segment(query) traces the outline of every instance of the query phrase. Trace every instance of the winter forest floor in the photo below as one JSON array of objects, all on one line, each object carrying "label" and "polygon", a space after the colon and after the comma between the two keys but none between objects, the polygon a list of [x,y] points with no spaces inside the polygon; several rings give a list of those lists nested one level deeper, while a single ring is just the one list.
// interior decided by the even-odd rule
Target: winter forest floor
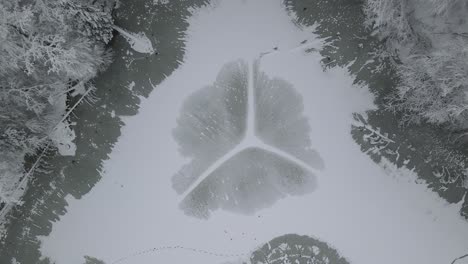
[{"label": "winter forest floor", "polygon": [[[144,32],[160,53],[139,53],[146,49],[117,34],[111,42],[115,55],[110,68],[96,79],[96,103],[78,106],[73,116],[76,150],[75,156],[46,156],[44,169],[37,172],[21,204],[13,209],[7,220],[6,233],[0,246],[0,263],[51,263],[45,256],[58,263],[73,264],[92,263],[139,263],[170,262],[221,263],[249,259],[251,263],[269,262],[278,263],[283,251],[294,250],[298,245],[306,251],[290,253],[289,259],[308,254],[326,263],[325,257],[339,263],[448,263],[468,252],[468,204],[465,168],[467,154],[443,130],[427,125],[399,125],[397,116],[383,108],[384,99],[396,86],[395,72],[388,62],[377,56],[383,44],[366,28],[360,1],[315,1],[285,0],[284,7],[273,1],[214,1],[206,6],[201,1],[129,1],[115,11],[116,25],[131,32]],[[200,131],[185,124],[196,121],[185,117],[209,108],[235,120],[244,115],[246,120],[254,113],[259,127],[274,132],[262,134],[263,139],[285,152],[270,148],[268,154],[241,152],[205,175],[207,181],[191,181],[173,175],[193,158],[196,164],[180,170],[182,176],[193,174],[217,156],[212,154],[240,139],[235,134],[210,138],[222,142],[212,147],[190,146]],[[243,154],[270,164],[277,171],[289,171],[292,183],[286,184],[281,180],[252,176],[255,181],[264,182],[265,186],[238,194],[244,181],[253,186],[257,183],[232,174],[229,166],[250,168]],[[223,112],[224,108],[203,99],[207,95],[215,101],[230,97],[234,102],[230,107],[248,106],[249,98],[259,98],[262,92],[248,93],[261,88],[260,71],[264,74],[266,86],[279,87],[277,94],[243,114],[242,109]],[[264,108],[276,114],[277,122],[302,129],[285,129],[275,134],[276,125],[254,112]],[[204,88],[217,79],[226,90],[224,95]],[[206,122],[216,128],[228,133],[233,127]],[[237,66],[222,67],[239,59],[245,61]],[[246,88],[233,97],[226,96],[242,86]],[[263,52],[262,60],[257,69],[253,62]],[[208,111],[205,117],[217,118]],[[180,112],[185,106],[192,112]],[[295,120],[292,125],[283,120]],[[185,158],[177,150],[185,151]],[[277,165],[282,158],[285,165]],[[242,174],[254,172],[247,169]]]}]

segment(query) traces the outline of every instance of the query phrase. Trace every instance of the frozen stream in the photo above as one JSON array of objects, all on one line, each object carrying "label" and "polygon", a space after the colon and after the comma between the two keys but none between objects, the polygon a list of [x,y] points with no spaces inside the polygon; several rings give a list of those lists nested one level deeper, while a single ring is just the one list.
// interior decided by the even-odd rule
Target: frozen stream
[{"label": "frozen stream", "polygon": [[[56,195],[66,200],[66,212],[58,206],[46,215],[40,206],[32,206],[33,215],[41,215],[41,220],[24,226],[17,223],[3,248],[9,248],[8,257],[22,264],[38,263],[40,256],[28,252],[36,252],[58,264],[84,264],[86,255],[89,263],[108,263],[235,263],[245,261],[256,263],[287,263],[284,256],[303,264],[315,257],[324,263],[389,264],[404,263],[445,264],[468,252],[468,223],[459,213],[464,200],[450,204],[420,181],[415,171],[394,165],[387,157],[376,163],[361,148],[351,133],[357,121],[366,123],[368,112],[376,109],[375,97],[368,86],[354,82],[356,77],[347,67],[329,67],[319,51],[327,49],[326,43],[316,32],[318,25],[294,23],[300,15],[275,0],[216,0],[204,6],[178,6],[190,11],[186,19],[182,14],[174,23],[180,32],[166,37],[175,41],[156,45],[163,57],[142,57],[122,51],[125,43],[118,43],[121,71],[129,71],[117,81],[127,86],[134,100],[141,100],[138,112],[133,108],[139,102],[127,102],[127,112],[112,110],[111,117],[122,118],[124,124],[118,139],[101,158],[103,164],[96,167],[99,177],[86,183],[87,170],[73,169],[75,177],[82,177],[86,191],[73,191],[74,182],[52,187]],[[154,72],[161,71],[152,60],[175,60],[181,65],[168,65],[167,76],[156,77]],[[48,232],[36,232],[32,244],[14,242],[29,237],[29,231],[42,224],[48,226]],[[163,38],[172,27],[166,25],[166,30],[145,32]],[[160,6],[162,19],[175,11]],[[47,209],[59,203],[42,198]],[[164,45],[173,50],[164,58]],[[61,170],[62,177],[66,178],[67,170]],[[80,144],[93,145],[94,141]]]}]

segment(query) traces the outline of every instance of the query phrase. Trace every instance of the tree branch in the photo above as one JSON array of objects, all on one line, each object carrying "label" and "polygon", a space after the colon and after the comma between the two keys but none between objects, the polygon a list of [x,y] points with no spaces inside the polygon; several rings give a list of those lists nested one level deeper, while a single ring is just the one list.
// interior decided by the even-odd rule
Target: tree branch
[{"label": "tree branch", "polygon": [[29,35],[21,30],[21,29],[16,26],[11,24],[6,24],[16,30],[17,32],[27,38],[29,38]]}]

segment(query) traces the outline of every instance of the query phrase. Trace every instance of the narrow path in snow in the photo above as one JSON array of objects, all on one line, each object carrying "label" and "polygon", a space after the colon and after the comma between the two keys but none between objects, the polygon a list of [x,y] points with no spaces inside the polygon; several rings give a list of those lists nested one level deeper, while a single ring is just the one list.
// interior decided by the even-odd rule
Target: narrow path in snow
[{"label": "narrow path in snow", "polygon": [[111,264],[123,263],[129,260],[139,256],[150,254],[156,254],[162,251],[176,251],[174,250],[183,251],[188,251],[200,254],[204,254],[219,257],[244,257],[250,255],[251,253],[250,251],[245,253],[223,253],[200,249],[190,247],[186,247],[177,245],[178,246],[168,246],[156,247],[134,253],[111,262]]},{"label": "narrow path in snow", "polygon": [[251,138],[256,138],[255,131],[256,124],[255,115],[255,98],[254,83],[255,79],[254,74],[255,67],[258,60],[254,60],[253,59],[252,64],[249,68],[248,89],[248,96],[247,101],[248,105],[247,114],[247,120],[246,133],[245,137],[246,139]]}]

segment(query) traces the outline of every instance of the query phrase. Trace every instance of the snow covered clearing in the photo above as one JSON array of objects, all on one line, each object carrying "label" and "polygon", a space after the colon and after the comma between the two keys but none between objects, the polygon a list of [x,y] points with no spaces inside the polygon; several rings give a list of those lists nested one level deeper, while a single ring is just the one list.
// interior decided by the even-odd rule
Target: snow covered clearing
[{"label": "snow covered clearing", "polygon": [[[352,263],[367,264],[448,263],[468,252],[468,224],[458,214],[459,204],[448,204],[425,186],[416,182],[414,173],[404,168],[396,168],[390,163],[375,164],[353,140],[350,133],[354,113],[361,113],[374,108],[373,99],[367,88],[353,85],[353,78],[346,69],[336,68],[323,72],[318,52],[304,52],[312,46],[319,50],[321,41],[316,39],[312,28],[297,27],[278,1],[262,0],[250,1],[224,0],[193,11],[186,37],[187,43],[184,63],[160,85],[142,105],[140,114],[127,119],[120,139],[106,163],[101,182],[81,200],[68,199],[68,213],[55,223],[51,235],[42,239],[42,253],[61,264],[82,264],[85,254],[112,263],[123,257],[129,257],[117,263],[219,263],[234,261],[274,238],[289,233],[311,236],[327,243]],[[251,160],[239,152],[206,175],[205,180],[196,181],[209,166],[241,142],[246,135],[248,146],[256,148],[261,143],[272,147],[267,150],[255,150]],[[171,247],[167,250],[131,256],[136,252],[157,247]],[[312,179],[314,184],[298,191],[298,182],[305,182]],[[178,180],[178,170],[196,179]],[[252,181],[262,182],[252,190],[242,184]],[[181,248],[192,248],[224,254],[208,254],[198,251],[181,250]],[[255,133],[249,137],[249,122],[255,126]],[[288,179],[281,180],[282,171],[287,171]],[[251,173],[268,171],[264,177]],[[184,195],[191,195],[188,203],[184,203]],[[302,50],[301,43],[313,43]],[[218,122],[219,116],[224,116],[225,123]],[[298,159],[283,155],[281,150]],[[228,66],[240,60],[236,67]],[[197,109],[191,113],[183,109]]]}]

